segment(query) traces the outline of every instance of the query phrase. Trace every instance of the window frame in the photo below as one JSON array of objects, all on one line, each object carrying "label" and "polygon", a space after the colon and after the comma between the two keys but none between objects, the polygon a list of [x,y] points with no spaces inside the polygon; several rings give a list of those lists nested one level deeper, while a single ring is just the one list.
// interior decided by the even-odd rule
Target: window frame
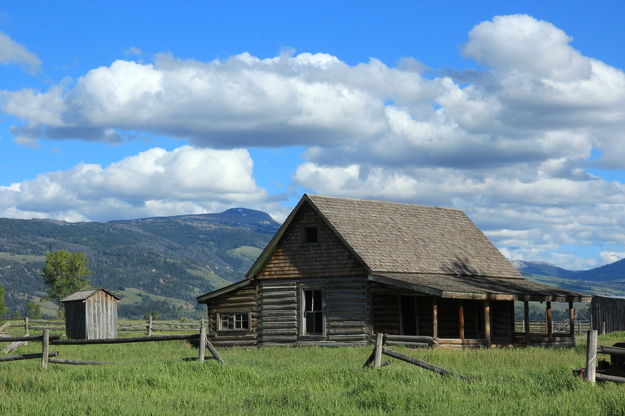
[{"label": "window frame", "polygon": [[[326,314],[326,309],[325,288],[318,286],[312,286],[302,285],[299,289],[299,299],[298,303],[299,315],[299,336],[308,338],[317,339],[326,337],[327,333],[326,322],[327,321]],[[306,326],[306,291],[319,291],[321,298],[321,309],[314,312],[320,312],[321,316],[321,333],[307,333]]]},{"label": "window frame", "polygon": [[[240,332],[247,332],[251,331],[252,327],[252,319],[251,312],[241,311],[234,311],[232,312],[216,312],[216,325],[217,331]],[[222,326],[222,317],[226,315],[231,315],[235,326],[237,321],[237,315],[241,315],[247,317],[247,328],[228,328]],[[243,318],[240,319],[243,321]]]}]

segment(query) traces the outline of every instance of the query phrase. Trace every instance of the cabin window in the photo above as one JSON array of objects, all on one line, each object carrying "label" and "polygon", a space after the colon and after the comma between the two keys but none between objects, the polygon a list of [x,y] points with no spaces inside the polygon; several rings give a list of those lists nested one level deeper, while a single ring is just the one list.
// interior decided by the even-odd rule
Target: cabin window
[{"label": "cabin window", "polygon": [[319,242],[318,239],[318,228],[316,227],[305,227],[304,230],[305,231],[304,236],[304,243],[309,244],[314,244]]},{"label": "cabin window", "polygon": [[318,289],[304,289],[303,292],[304,303],[303,308],[303,335],[323,335],[324,326],[323,319],[323,305],[322,290]]},{"label": "cabin window", "polygon": [[250,314],[245,312],[240,313],[218,313],[217,322],[218,320],[218,330],[246,330],[250,329]]}]

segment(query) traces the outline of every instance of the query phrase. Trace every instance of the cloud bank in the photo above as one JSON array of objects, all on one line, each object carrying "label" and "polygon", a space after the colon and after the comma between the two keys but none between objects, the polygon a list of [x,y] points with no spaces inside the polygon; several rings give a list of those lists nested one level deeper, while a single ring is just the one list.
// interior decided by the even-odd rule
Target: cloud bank
[{"label": "cloud bank", "polygon": [[95,164],[80,164],[69,170],[41,174],[34,179],[0,187],[0,216],[19,218],[55,218],[69,221],[106,220],[192,213],[216,212],[235,206],[246,205],[256,205],[268,199],[266,191],[257,186],[252,176],[253,163],[247,150],[227,150],[197,149],[187,145],[170,151],[159,148],[153,148],[105,167]]},{"label": "cloud bank", "polygon": [[[611,182],[592,174],[591,167],[625,170],[625,72],[585,55],[571,46],[572,37],[553,25],[526,15],[499,16],[474,26],[461,50],[464,57],[473,61],[482,68],[468,71],[442,70],[427,74],[414,58],[404,58],[393,67],[374,59],[352,66],[333,56],[321,53],[284,54],[264,60],[246,53],[208,62],[182,60],[162,53],[146,64],[122,59],[90,71],[77,80],[58,84],[45,91],[2,91],[2,110],[24,121],[12,128],[17,140],[27,144],[40,138],[75,139],[111,142],[127,140],[129,132],[144,132],[189,140],[196,152],[243,152],[239,148],[306,146],[305,162],[293,174],[293,183],[322,194],[385,199],[455,207],[465,210],[508,255],[529,260],[542,259],[573,267],[591,266],[595,260],[576,260],[573,255],[558,250],[565,245],[605,245],[601,259],[613,259],[625,245],[625,190],[621,182]],[[164,201],[164,195],[143,195],[148,185],[113,193],[115,199],[131,205],[146,200]],[[231,192],[240,205],[264,194],[254,186],[251,170],[245,174],[247,191],[236,192],[238,181]],[[172,183],[170,201],[195,204],[200,195],[184,187],[175,191]],[[204,202],[220,194],[205,184],[196,188],[205,194]],[[98,188],[107,196],[114,186],[104,189],[104,178]],[[21,202],[24,212],[40,209]],[[99,177],[113,178],[114,169]],[[88,211],[76,211],[91,219]],[[235,157],[234,165],[245,164]]]}]

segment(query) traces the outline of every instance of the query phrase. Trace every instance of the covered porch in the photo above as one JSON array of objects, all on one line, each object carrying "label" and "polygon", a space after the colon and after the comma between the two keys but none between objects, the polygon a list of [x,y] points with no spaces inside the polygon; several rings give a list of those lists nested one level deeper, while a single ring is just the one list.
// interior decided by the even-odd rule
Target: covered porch
[{"label": "covered porch", "polygon": [[[430,337],[440,346],[454,348],[524,345],[574,346],[574,302],[589,302],[590,296],[528,281],[524,279],[463,276],[385,273],[369,275],[373,324],[373,331],[389,334],[394,341],[408,343]],[[565,334],[553,332],[552,302],[568,302],[569,329]],[[529,302],[543,302],[545,307],[546,329],[544,333],[531,333],[529,322]],[[524,302],[524,332],[515,332],[515,301]]]}]

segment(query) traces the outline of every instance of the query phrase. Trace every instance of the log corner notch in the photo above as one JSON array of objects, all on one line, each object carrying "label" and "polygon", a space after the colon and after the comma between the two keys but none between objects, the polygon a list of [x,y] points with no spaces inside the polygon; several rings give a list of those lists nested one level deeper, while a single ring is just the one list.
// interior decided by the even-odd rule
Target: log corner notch
[{"label": "log corner notch", "polygon": [[384,365],[381,360],[382,354],[417,366],[436,373],[443,376],[453,376],[465,381],[471,381],[468,377],[454,373],[426,362],[403,354],[384,347],[386,338],[385,334],[378,333],[376,339],[376,344],[373,351],[363,366],[363,368],[371,368],[373,362],[374,369],[379,369]]}]

